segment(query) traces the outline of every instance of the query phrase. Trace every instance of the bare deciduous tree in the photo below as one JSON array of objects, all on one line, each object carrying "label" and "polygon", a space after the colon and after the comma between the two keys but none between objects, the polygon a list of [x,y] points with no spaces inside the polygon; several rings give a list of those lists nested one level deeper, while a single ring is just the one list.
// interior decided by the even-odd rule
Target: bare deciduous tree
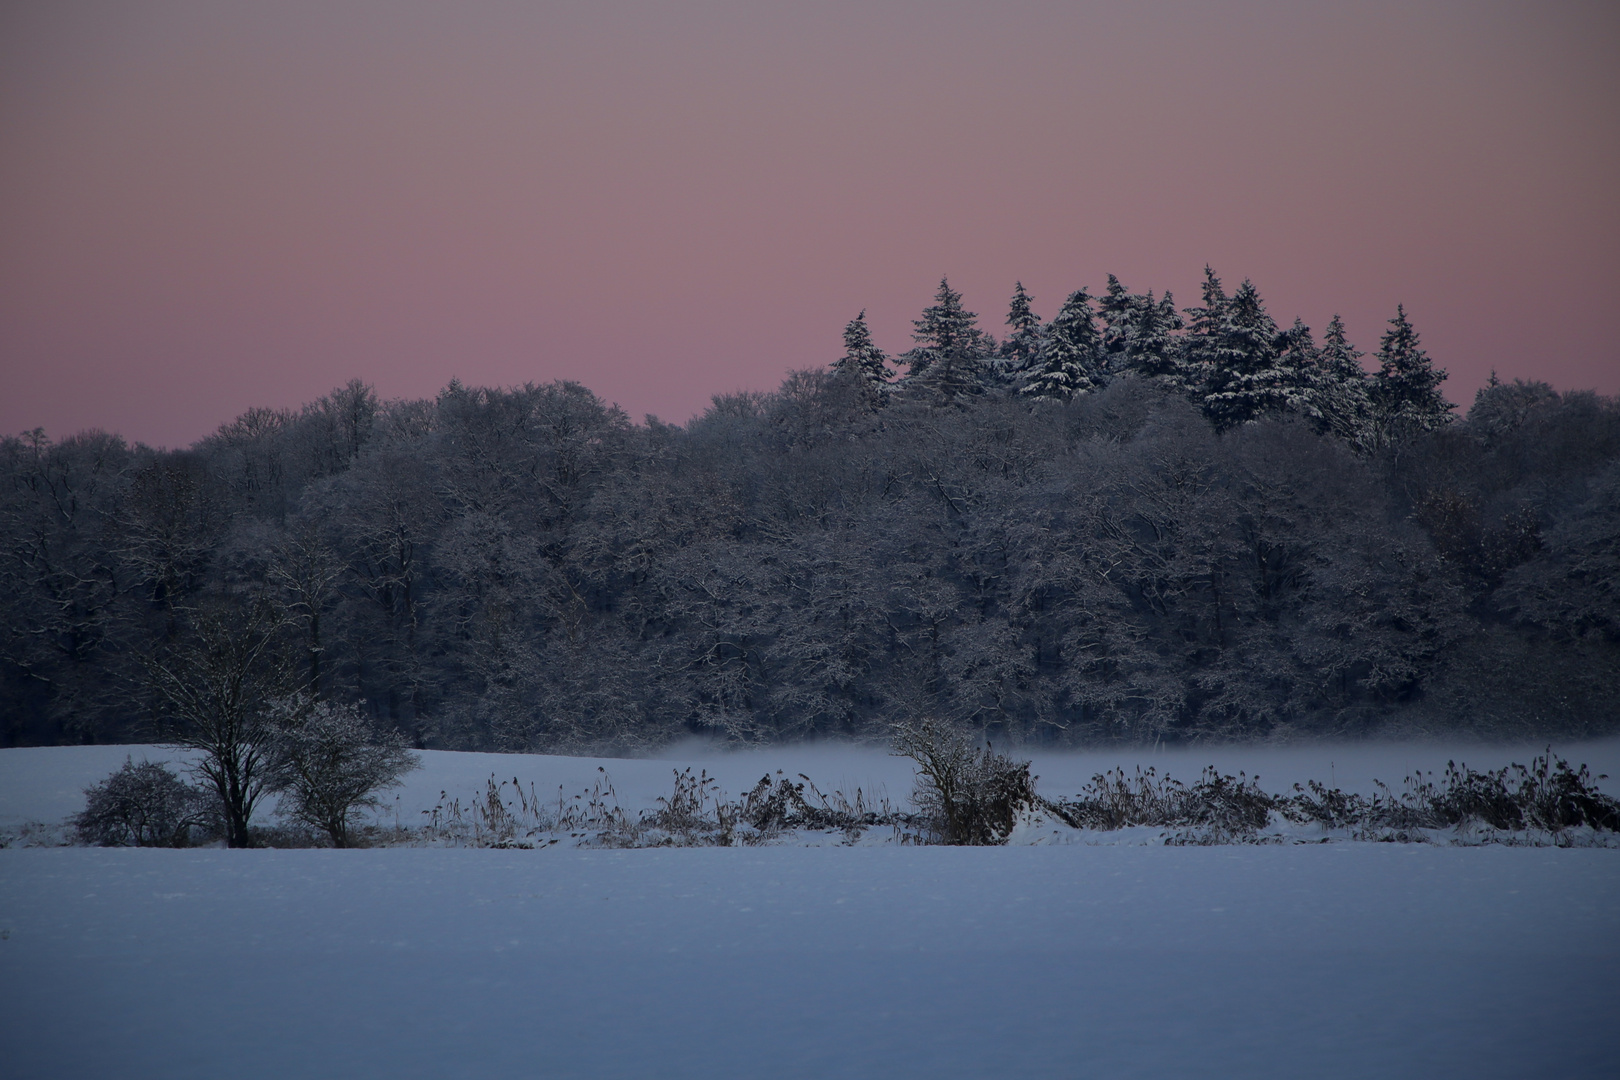
[{"label": "bare deciduous tree", "polygon": [[148,659],[149,684],[160,703],[162,727],[169,743],[202,752],[196,770],[219,795],[225,821],[227,844],[232,847],[250,847],[249,822],[273,778],[273,730],[266,720],[268,702],[288,692],[293,678],[281,639],[286,623],[282,611],[262,598],[243,600],[227,598],[189,614],[190,633],[179,642]]}]

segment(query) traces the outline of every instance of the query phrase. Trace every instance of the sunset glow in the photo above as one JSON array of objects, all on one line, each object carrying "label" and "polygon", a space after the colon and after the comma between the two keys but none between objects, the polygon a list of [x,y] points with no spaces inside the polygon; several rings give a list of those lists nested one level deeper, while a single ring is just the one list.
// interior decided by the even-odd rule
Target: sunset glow
[{"label": "sunset glow", "polygon": [[1353,341],[1369,352],[1399,301],[1464,406],[1490,373],[1617,393],[1620,374],[1612,322],[1620,275],[1620,15],[1602,4],[940,3],[87,3],[9,4],[0,27],[0,432],[105,428],[151,444],[186,445],[252,405],[293,407],[357,376],[388,397],[431,396],[454,376],[474,385],[574,379],[629,411],[683,422],[719,391],[774,387],[786,371],[836,359],[841,327],[864,307],[879,345],[896,353],[944,273],[995,333],[1017,278],[1049,319],[1066,292],[1116,273],[1132,290],[1169,289],[1190,305],[1206,262],[1232,284],[1251,277],[1281,324],[1298,315],[1318,330],[1341,311]]}]

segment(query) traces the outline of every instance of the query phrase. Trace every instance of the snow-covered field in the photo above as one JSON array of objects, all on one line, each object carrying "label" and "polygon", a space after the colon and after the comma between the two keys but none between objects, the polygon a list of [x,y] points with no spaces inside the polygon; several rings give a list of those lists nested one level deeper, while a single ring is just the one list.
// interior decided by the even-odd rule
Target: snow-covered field
[{"label": "snow-covered field", "polygon": [[[1353,843],[1195,848],[1082,844],[1009,848],[799,847],[528,851],[407,847],[354,851],[129,850],[37,847],[0,849],[0,1073],[7,1077],[555,1076],[559,1077],[1600,1076],[1620,1072],[1620,851]],[[637,810],[670,790],[671,767],[699,764],[735,796],[767,772],[808,773],[821,787],[905,800],[911,769],[880,751],[815,747],[638,761],[432,754],[385,814],[407,820],[449,797],[475,797],[491,774],[545,791],[589,787],[606,767],[624,808]],[[1034,756],[1044,794],[1070,794],[1100,768],[1152,764],[1190,781],[1204,764],[1257,773],[1273,792],[1312,777],[1355,791],[1460,757],[1476,768],[1527,760],[1530,748],[1344,747]],[[82,806],[82,791],[140,748],[0,750],[0,830],[55,823]],[[1571,761],[1620,774],[1620,742],[1557,748]]]}]

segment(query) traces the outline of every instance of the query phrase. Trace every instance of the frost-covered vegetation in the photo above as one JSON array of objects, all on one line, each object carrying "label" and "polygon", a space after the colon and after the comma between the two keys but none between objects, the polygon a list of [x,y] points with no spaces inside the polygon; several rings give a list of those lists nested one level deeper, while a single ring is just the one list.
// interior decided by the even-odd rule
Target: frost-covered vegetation
[{"label": "frost-covered vegetation", "polygon": [[[1026,744],[1167,743],[1388,732],[1577,737],[1616,730],[1620,714],[1620,407],[1611,399],[1529,383],[1492,384],[1457,421],[1406,312],[1397,311],[1367,373],[1336,320],[1317,342],[1305,326],[1278,327],[1249,283],[1231,292],[1211,273],[1195,308],[1111,282],[1097,298],[1077,291],[1044,323],[1019,287],[998,342],[946,284],[917,322],[916,347],[890,362],[857,318],[828,370],[792,374],[777,392],[728,394],[685,426],[630,420],[574,383],[485,390],[452,383],[434,401],[383,401],[356,382],[298,411],[252,410],[185,451],[154,451],[95,431],[52,442],[40,431],[0,441],[0,734],[7,745],[219,736],[257,766],[233,732],[291,693],[366,710],[381,728],[420,748],[645,750],[697,732],[748,742],[832,735],[885,739],[892,724],[931,721]],[[224,776],[241,805],[257,780]]]},{"label": "frost-covered vegetation", "polygon": [[[249,831],[248,843],[261,847],[428,846],[495,848],[619,848],[790,845],[1196,844],[1310,843],[1340,841],[1620,847],[1620,802],[1598,787],[1605,777],[1547,750],[1529,763],[1479,770],[1450,760],[1440,774],[1418,769],[1397,789],[1375,778],[1367,793],[1308,778],[1281,795],[1261,786],[1258,778],[1208,767],[1188,784],[1153,766],[1098,771],[1072,795],[1040,792],[1029,761],[1002,754],[947,726],[924,723],[897,730],[894,750],[915,768],[908,800],[896,806],[883,789],[824,790],[810,775],[774,770],[732,796],[706,766],[675,766],[659,795],[623,798],[607,766],[599,765],[589,785],[543,793],[532,779],[488,777],[477,792],[448,780],[432,806],[415,813],[360,814],[380,807],[375,780],[358,800],[344,798],[340,829],[309,809],[309,795],[286,781],[274,825],[262,822]],[[187,784],[163,763],[126,763],[118,772],[87,789],[88,807],[72,819],[78,842],[106,846],[183,846],[221,842],[228,835],[216,792]],[[351,796],[356,780],[348,774],[333,790]],[[35,846],[41,841],[18,835],[0,838]]]},{"label": "frost-covered vegetation", "polygon": [[386,842],[440,842],[502,847],[576,846],[639,847],[790,843],[994,845],[1016,843],[1163,843],[1168,844],[1311,843],[1335,840],[1459,844],[1499,843],[1534,846],[1620,846],[1620,802],[1600,790],[1586,765],[1574,767],[1550,751],[1525,764],[1481,772],[1450,762],[1440,778],[1424,773],[1408,775],[1399,791],[1380,782],[1370,798],[1312,780],[1281,796],[1262,789],[1258,780],[1206,768],[1198,781],[1186,785],[1151,768],[1097,774],[1076,796],[1049,798],[1038,793],[1028,764],[968,743],[958,735],[915,728],[898,743],[919,767],[908,809],[868,804],[864,792],[823,794],[810,777],[765,776],[739,799],[729,800],[708,774],[677,769],[672,792],[638,815],[622,809],[606,773],[590,790],[546,804],[518,782],[489,781],[481,799],[441,801],[421,830],[377,834]]},{"label": "frost-covered vegetation", "polygon": [[[916,762],[871,746],[781,745],[696,753],[677,761],[423,751],[424,766],[350,828],[351,851],[59,846],[26,822],[61,820],[129,753],[132,771],[165,758],[181,776],[198,754],[154,745],[0,749],[0,888],[0,1032],[10,1076],[458,1075],[474,1068],[587,1076],[757,1076],[762,1060],[782,1076],[895,1076],[1249,1075],[1607,1075],[1620,1050],[1612,1019],[1620,878],[1613,831],[1583,824],[1542,832],[1486,824],[1504,794],[1530,819],[1539,792],[1601,782],[1557,761],[1501,771],[1524,753],[1474,746],[1454,773],[1489,796],[1456,826],[1350,824],[1345,811],[1385,794],[1372,777],[1414,776],[1396,795],[1451,792],[1444,745],[1362,743],[1034,752],[1028,775],[1062,812],[1097,816],[1077,830],[1042,807],[1020,809],[1005,844],[970,847],[931,843]],[[1003,771],[975,740],[930,749],[956,791]],[[264,846],[327,847],[325,834],[275,816],[268,800],[254,834]],[[1255,800],[1289,804],[1305,793],[1330,820],[1250,819]],[[1572,746],[1568,758],[1614,774],[1620,742]],[[1395,809],[1428,813],[1449,802],[1421,797]]]},{"label": "frost-covered vegetation", "polygon": [[[349,825],[366,810],[379,806],[379,792],[399,785],[402,776],[420,765],[419,757],[405,749],[397,732],[384,732],[357,706],[312,701],[302,694],[273,701],[261,712],[251,712],[229,727],[193,725],[172,749],[191,752],[191,784],[163,762],[127,760],[117,772],[86,789],[87,806],[71,821],[80,842],[112,846],[187,846],[191,843],[222,840],[234,848],[286,840],[305,841],[311,829],[336,848],[349,846]],[[254,810],[266,796],[279,796],[277,811],[287,827],[274,835],[253,827]]]},{"label": "frost-covered vegetation", "polygon": [[86,790],[86,807],[71,820],[79,842],[104,846],[186,846],[194,839],[209,840],[224,833],[218,802],[208,791],[185,782],[163,763],[144,761],[138,765],[128,759],[118,771]]},{"label": "frost-covered vegetation", "polygon": [[1206,843],[1279,841],[1303,836],[1287,826],[1312,826],[1356,840],[1498,842],[1563,845],[1608,842],[1599,834],[1620,832],[1620,803],[1597,788],[1587,766],[1573,767],[1549,751],[1526,765],[1513,764],[1497,770],[1475,771],[1452,761],[1439,781],[1431,774],[1409,774],[1399,792],[1380,782],[1370,798],[1312,780],[1281,797],[1262,790],[1257,779],[1222,774],[1211,767],[1191,786],[1140,768],[1131,777],[1118,770],[1096,776],[1075,799],[1042,803],[1073,827],[1111,830],[1139,826],[1173,829],[1172,843]]}]

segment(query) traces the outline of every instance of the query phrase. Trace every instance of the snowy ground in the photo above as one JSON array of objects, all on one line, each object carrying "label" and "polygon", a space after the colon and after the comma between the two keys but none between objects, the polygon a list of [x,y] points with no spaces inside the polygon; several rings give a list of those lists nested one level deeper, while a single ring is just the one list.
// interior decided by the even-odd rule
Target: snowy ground
[{"label": "snowy ground", "polygon": [[[1191,848],[1082,845],[991,849],[802,847],[515,851],[427,848],[271,851],[10,848],[0,854],[0,1073],[8,1077],[554,1076],[559,1077],[1597,1076],[1620,1072],[1620,851],[1374,844]],[[398,799],[402,818],[495,775],[571,790],[609,767],[623,806],[635,808],[668,791],[672,762],[432,755]],[[1205,763],[1260,774],[1268,790],[1328,774],[1345,790],[1443,765],[1459,752],[1414,746],[1231,751],[1142,759],[1190,780]],[[120,765],[128,747],[0,751],[0,826],[57,820],[80,807],[80,789]],[[810,774],[823,788],[860,786],[904,800],[910,769],[880,752],[803,748],[701,758],[733,796],[774,768]],[[1044,793],[1069,794],[1099,769],[1139,759],[1117,755],[1036,758]],[[1620,745],[1560,748],[1563,754],[1613,774]],[[1461,753],[1476,768],[1528,758],[1523,749]]]}]

